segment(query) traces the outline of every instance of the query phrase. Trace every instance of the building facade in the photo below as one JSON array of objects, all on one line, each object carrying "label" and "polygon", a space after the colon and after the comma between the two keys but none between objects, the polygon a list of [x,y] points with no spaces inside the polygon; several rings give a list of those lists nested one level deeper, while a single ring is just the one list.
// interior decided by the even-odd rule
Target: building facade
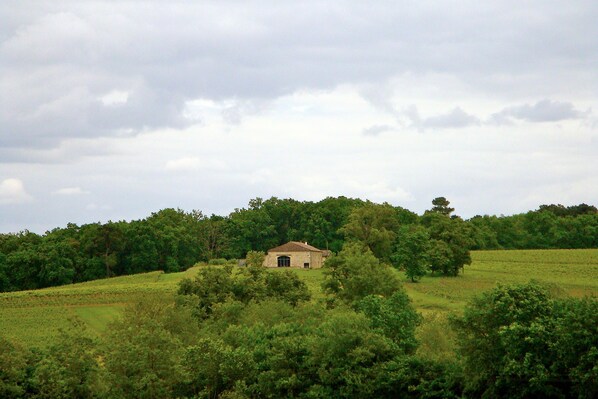
[{"label": "building facade", "polygon": [[268,250],[263,266],[271,268],[281,267],[302,268],[308,269],[315,268],[321,268],[326,258],[330,252],[326,250],[321,250],[308,244],[303,242],[292,241]]}]

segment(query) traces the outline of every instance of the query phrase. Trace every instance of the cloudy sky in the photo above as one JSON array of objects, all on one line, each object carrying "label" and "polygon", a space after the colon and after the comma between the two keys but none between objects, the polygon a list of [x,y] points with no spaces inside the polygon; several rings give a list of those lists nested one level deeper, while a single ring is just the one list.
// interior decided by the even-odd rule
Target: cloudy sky
[{"label": "cloudy sky", "polygon": [[6,1],[0,5],[0,232],[41,231],[66,224],[141,218],[167,206],[225,215],[257,196],[314,200],[341,195],[388,202],[421,213],[435,196],[447,196],[460,215],[511,214],[533,209],[544,203],[598,203],[598,1],[300,1]]}]

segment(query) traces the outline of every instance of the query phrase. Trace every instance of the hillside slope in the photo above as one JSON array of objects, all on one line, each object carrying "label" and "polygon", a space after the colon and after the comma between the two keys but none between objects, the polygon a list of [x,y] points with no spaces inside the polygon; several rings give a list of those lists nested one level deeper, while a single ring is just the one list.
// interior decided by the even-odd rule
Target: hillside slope
[{"label": "hillside slope", "polygon": [[[118,316],[124,306],[151,296],[169,297],[175,293],[179,281],[186,277],[192,277],[197,271],[196,267],[185,272],[168,274],[161,272],[153,272],[129,276],[125,276],[45,289],[0,294],[0,335],[17,340],[30,347],[47,345],[59,329],[67,327],[69,318],[76,316],[85,321],[91,330],[100,333],[105,329],[108,322]],[[459,311],[473,296],[498,284],[525,282],[534,279],[553,285],[556,291],[573,296],[598,295],[598,249],[586,250],[528,250],[506,251],[472,251],[473,262],[458,278],[426,276],[420,283],[405,282],[405,286],[416,307],[424,313]],[[323,277],[322,270],[295,270],[307,284],[315,301],[323,297],[320,287]]]}]

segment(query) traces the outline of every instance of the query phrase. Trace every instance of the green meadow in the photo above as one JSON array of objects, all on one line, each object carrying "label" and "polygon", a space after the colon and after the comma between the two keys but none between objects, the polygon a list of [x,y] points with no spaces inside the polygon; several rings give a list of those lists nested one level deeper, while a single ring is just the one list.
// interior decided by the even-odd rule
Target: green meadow
[{"label": "green meadow", "polygon": [[[0,335],[20,342],[28,347],[43,347],[50,343],[59,329],[68,327],[70,318],[77,317],[85,321],[91,332],[101,333],[112,319],[117,317],[127,304],[157,296],[168,297],[173,295],[180,280],[186,277],[193,277],[198,268],[194,267],[184,272],[169,274],[154,272],[31,291],[23,291],[0,294]],[[409,283],[405,277],[405,287],[417,309],[428,319],[454,312],[459,312],[472,297],[499,284],[522,283],[533,279],[550,285],[556,294],[573,296],[598,295],[598,249],[585,250],[524,250],[502,251],[476,251],[471,253],[473,262],[457,277],[426,276],[418,283]],[[295,270],[308,285],[315,301],[324,297],[320,287],[323,279],[322,270]]]}]

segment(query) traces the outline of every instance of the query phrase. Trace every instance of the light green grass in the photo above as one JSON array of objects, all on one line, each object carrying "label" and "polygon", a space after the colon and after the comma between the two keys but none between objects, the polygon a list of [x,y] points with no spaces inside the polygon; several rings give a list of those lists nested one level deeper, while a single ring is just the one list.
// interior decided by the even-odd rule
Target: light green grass
[{"label": "light green grass", "polygon": [[[76,316],[86,322],[92,332],[101,333],[109,322],[119,315],[125,305],[152,296],[172,296],[176,290],[178,282],[185,277],[194,277],[198,268],[192,268],[185,272],[169,274],[155,272],[114,278],[39,290],[0,294],[0,335],[20,342],[29,347],[43,347],[49,345],[60,328],[68,327],[70,318]],[[411,283],[400,273],[405,282],[405,287],[417,309],[427,317],[442,320],[446,314],[460,311],[472,297],[501,283],[522,283],[533,279],[558,286],[561,292],[573,296],[598,295],[598,250],[545,250],[541,251],[482,251],[472,252],[473,263],[465,268],[465,273],[456,277],[424,277],[420,283]],[[322,270],[310,270],[298,269],[294,271],[306,282],[314,300],[322,299],[321,283],[324,277]]]},{"label": "light green grass", "polygon": [[125,305],[113,304],[108,305],[92,306],[80,306],[75,309],[77,316],[85,322],[91,330],[99,334],[105,331],[108,323],[116,318],[121,313],[122,309]]},{"label": "light green grass", "polygon": [[432,311],[460,311],[472,297],[501,283],[503,284],[524,283],[533,279],[551,286],[565,294],[577,297],[588,295],[598,295],[598,249],[590,250],[528,250],[506,251],[472,251],[472,265],[465,267],[464,273],[452,278],[427,276],[418,283],[405,283],[406,288],[416,307],[423,312]]},{"label": "light green grass", "polygon": [[77,317],[85,321],[91,332],[101,333],[109,322],[118,316],[126,304],[141,301],[149,296],[172,296],[176,290],[178,282],[185,277],[193,277],[196,273],[198,268],[192,268],[184,272],[168,274],[159,271],[135,275],[118,277],[43,289],[0,294],[0,335],[18,341],[27,346],[36,347],[44,347],[50,344],[60,329],[68,328],[70,318]]}]

